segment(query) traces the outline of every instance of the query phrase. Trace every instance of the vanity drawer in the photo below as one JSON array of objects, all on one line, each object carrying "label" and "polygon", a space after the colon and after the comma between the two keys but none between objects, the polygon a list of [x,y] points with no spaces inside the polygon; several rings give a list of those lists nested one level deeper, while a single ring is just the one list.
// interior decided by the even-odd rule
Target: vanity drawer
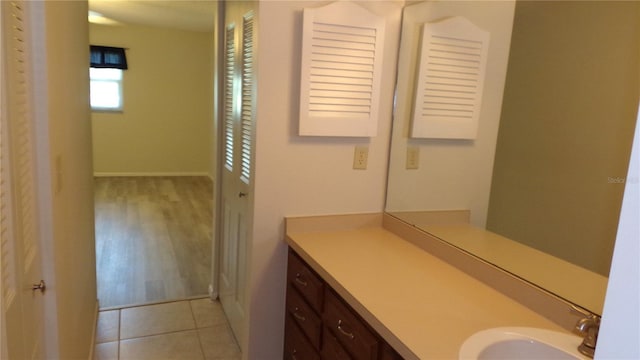
[{"label": "vanity drawer", "polygon": [[291,251],[289,253],[288,261],[287,282],[301,293],[305,300],[310,304],[313,309],[319,313],[322,312],[322,308],[324,287],[323,282],[320,277],[313,272],[300,258]]},{"label": "vanity drawer", "polygon": [[351,360],[352,358],[349,354],[343,347],[333,333],[327,329],[325,329],[324,334],[324,339],[321,352],[321,356],[323,360]]},{"label": "vanity drawer", "polygon": [[327,291],[323,319],[324,323],[343,346],[355,359],[376,359],[378,356],[378,338],[351,309],[351,308],[342,301],[331,291]]},{"label": "vanity drawer", "polygon": [[287,312],[287,316],[294,322],[295,322],[308,338],[315,349],[320,350],[320,346],[322,326],[322,322],[320,318],[302,298],[294,288],[290,286],[287,292],[286,306]]},{"label": "vanity drawer", "polygon": [[291,318],[287,315],[285,325],[285,331],[284,354],[283,358],[287,360],[320,360],[320,356],[306,338]]}]

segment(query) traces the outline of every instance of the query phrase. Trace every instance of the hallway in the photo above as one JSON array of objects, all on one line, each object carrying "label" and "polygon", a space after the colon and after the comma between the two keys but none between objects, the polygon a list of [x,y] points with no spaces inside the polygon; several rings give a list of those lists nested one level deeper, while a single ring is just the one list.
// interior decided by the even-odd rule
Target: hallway
[{"label": "hallway", "polygon": [[240,352],[219,302],[205,298],[173,302],[103,311],[99,312],[94,360],[166,360],[174,359],[185,360],[231,360],[240,359]]}]

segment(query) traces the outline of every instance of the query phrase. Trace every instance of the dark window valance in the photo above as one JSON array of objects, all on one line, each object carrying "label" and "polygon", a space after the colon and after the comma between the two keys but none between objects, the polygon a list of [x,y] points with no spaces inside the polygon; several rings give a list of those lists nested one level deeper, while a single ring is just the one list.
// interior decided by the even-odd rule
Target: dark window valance
[{"label": "dark window valance", "polygon": [[113,68],[125,70],[129,68],[128,67],[124,48],[102,46],[90,45],[90,67],[99,68]]}]

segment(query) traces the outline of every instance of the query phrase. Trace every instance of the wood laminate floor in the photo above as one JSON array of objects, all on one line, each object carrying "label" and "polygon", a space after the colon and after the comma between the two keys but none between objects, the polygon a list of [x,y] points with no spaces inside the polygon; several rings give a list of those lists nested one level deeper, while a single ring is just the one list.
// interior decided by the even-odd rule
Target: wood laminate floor
[{"label": "wood laminate floor", "polygon": [[101,308],[105,308],[187,298],[207,294],[211,275],[212,199],[213,185],[208,177],[96,177],[95,182],[95,205],[98,294]]}]

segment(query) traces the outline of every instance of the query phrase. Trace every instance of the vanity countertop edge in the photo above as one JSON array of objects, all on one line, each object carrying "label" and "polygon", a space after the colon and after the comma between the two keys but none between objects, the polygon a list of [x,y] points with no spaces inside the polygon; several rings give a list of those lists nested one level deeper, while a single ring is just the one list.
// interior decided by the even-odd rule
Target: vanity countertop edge
[{"label": "vanity countertop edge", "polygon": [[386,341],[405,359],[458,359],[458,350],[466,338],[478,331],[499,326],[527,326],[567,332],[563,327],[394,233],[383,228],[383,214],[359,214],[353,215],[298,217],[285,218],[287,244],[303,259]]}]

